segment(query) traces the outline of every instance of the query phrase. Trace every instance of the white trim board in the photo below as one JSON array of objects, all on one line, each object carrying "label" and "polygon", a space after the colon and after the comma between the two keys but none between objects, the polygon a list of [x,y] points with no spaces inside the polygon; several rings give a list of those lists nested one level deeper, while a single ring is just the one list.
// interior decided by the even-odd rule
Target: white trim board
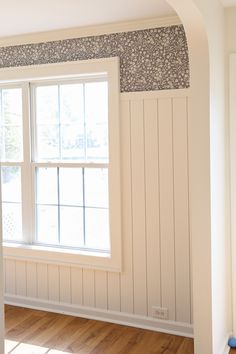
[{"label": "white trim board", "polygon": [[229,354],[230,350],[230,347],[226,344],[225,350],[224,350],[223,354]]},{"label": "white trim board", "polygon": [[147,99],[170,98],[181,97],[189,97],[191,93],[191,89],[190,88],[187,88],[183,89],[175,89],[163,90],[147,91],[127,92],[122,92],[120,95],[120,99],[123,101],[127,100],[127,101],[131,100],[135,100],[142,99],[140,100]]},{"label": "white trim board", "polygon": [[236,259],[234,255],[234,251],[236,248],[236,221],[235,217],[236,213],[236,162],[235,158],[236,150],[236,54],[230,55],[229,72],[229,99],[230,119],[229,123],[230,129],[229,128],[230,138],[230,190],[231,212],[231,258],[232,280],[232,302],[233,324],[233,336],[236,337],[236,273]]},{"label": "white trim board", "polygon": [[170,334],[183,336],[193,338],[193,326],[186,323],[158,320],[144,316],[140,316],[124,313],[106,310],[96,309],[89,307],[68,304],[26,297],[7,294],[5,296],[5,304],[41,310],[50,312],[61,313],[68,315],[96,320],[98,320],[129,326]]},{"label": "white trim board", "polygon": [[101,25],[82,27],[71,28],[67,29],[62,29],[51,31],[36,33],[14,36],[0,38],[0,47],[4,47],[18,45],[38,43],[77,38],[92,36],[96,36],[106,34],[118,33],[138,30],[142,30],[151,28],[164,27],[182,24],[178,16],[169,16],[171,17],[156,18],[146,19],[116,23],[105,24]]}]

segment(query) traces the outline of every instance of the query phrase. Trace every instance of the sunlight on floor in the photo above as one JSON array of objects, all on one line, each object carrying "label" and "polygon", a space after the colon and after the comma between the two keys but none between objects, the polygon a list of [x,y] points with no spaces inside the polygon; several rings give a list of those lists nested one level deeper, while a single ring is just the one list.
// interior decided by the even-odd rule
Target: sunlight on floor
[{"label": "sunlight on floor", "polygon": [[47,348],[45,347],[24,343],[19,342],[10,340],[5,340],[5,354],[69,354],[68,352],[52,349]]}]

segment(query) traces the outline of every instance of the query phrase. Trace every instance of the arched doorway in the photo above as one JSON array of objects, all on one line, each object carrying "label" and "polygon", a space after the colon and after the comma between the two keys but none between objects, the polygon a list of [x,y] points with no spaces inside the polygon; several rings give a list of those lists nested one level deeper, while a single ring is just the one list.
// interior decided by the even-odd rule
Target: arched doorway
[{"label": "arched doorway", "polygon": [[182,20],[188,40],[190,64],[191,92],[190,115],[189,119],[190,153],[190,196],[192,251],[193,305],[194,323],[195,354],[216,354],[223,353],[226,348],[227,337],[231,319],[227,315],[229,311],[229,290],[230,286],[227,276],[229,269],[227,242],[229,235],[225,232],[227,224],[225,214],[227,207],[224,200],[227,194],[226,179],[225,152],[227,148],[225,140],[224,95],[224,11],[219,0],[202,1],[198,0],[168,0]]}]

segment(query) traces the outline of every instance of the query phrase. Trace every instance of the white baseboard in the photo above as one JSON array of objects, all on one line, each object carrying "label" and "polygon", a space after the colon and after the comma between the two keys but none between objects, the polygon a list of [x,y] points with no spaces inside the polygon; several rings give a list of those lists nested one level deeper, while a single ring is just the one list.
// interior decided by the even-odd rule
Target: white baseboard
[{"label": "white baseboard", "polygon": [[5,304],[19,306],[52,312],[61,313],[74,316],[109,322],[113,323],[156,331],[164,333],[178,335],[193,338],[193,326],[189,324],[171,321],[158,320],[144,316],[139,316],[131,314],[98,309],[94,308],[55,302],[46,300],[41,300],[33,298],[5,294]]},{"label": "white baseboard", "polygon": [[228,343],[225,347],[225,349],[223,353],[224,354],[229,354],[230,348],[228,345]]},{"label": "white baseboard", "polygon": [[228,339],[230,338],[230,334],[225,338],[225,342],[224,351],[223,349],[222,354],[229,354],[230,350],[230,347],[228,345]]}]

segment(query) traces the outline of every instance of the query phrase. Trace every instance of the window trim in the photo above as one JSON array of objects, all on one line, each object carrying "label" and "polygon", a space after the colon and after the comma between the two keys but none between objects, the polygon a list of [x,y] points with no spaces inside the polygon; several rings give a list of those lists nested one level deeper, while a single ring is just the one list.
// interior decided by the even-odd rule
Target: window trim
[{"label": "window trim", "polygon": [[[119,115],[119,98],[120,94],[119,83],[119,57],[109,58],[48,64],[11,68],[6,68],[0,69],[0,85],[15,85],[27,82],[41,81],[69,78],[81,78],[100,74],[102,75],[106,74],[108,85],[108,110],[109,118],[108,122],[109,130],[109,208],[110,230],[110,254],[99,252],[92,252],[80,250],[70,250],[63,248],[23,244],[9,243],[3,242],[4,249],[3,250],[4,257],[51,263],[75,265],[121,272],[122,264],[121,223],[121,186],[120,163],[120,138]],[[23,93],[23,117],[29,114],[29,97]],[[29,136],[29,127],[26,127],[26,135]]]}]

